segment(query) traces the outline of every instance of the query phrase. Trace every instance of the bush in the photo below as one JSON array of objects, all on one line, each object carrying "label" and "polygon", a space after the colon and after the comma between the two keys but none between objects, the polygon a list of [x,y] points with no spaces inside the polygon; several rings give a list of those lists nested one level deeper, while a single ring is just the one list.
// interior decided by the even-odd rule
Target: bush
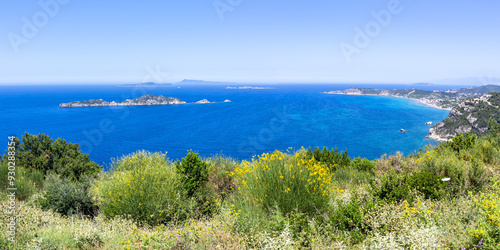
[{"label": "bush", "polygon": [[337,148],[329,150],[325,146],[322,150],[318,147],[316,147],[313,152],[309,147],[305,154],[307,160],[313,158],[317,161],[321,163],[326,165],[331,171],[335,171],[339,167],[343,168],[349,166],[350,162],[350,158],[348,155],[347,151],[341,151],[339,152]]},{"label": "bush", "polygon": [[429,151],[423,154],[421,158],[416,160],[420,167],[421,171],[431,173],[437,176],[447,177],[450,178],[447,188],[447,192],[453,197],[465,194],[469,191],[477,191],[483,188],[489,181],[489,176],[484,167],[483,163],[476,158],[472,156],[465,150],[460,151],[460,157],[470,155],[470,158],[460,159],[459,157],[453,149],[446,148],[442,149]]},{"label": "bush", "polygon": [[350,166],[357,169],[357,170],[362,171],[373,173],[375,169],[375,164],[369,160],[365,158],[362,159],[358,157],[358,158],[353,159],[350,163]]},{"label": "bush", "polygon": [[437,175],[427,172],[418,172],[402,174],[399,174],[394,171],[390,171],[381,178],[380,185],[372,181],[372,187],[374,191],[374,195],[378,198],[393,202],[397,202],[405,200],[409,201],[411,203],[414,199],[415,194],[412,191],[414,190],[423,195],[427,199],[440,199],[446,197],[448,183],[443,181],[442,182],[443,176]]},{"label": "bush", "polygon": [[[480,138],[477,142],[473,148],[469,154],[473,155],[478,159],[482,160],[485,164],[486,163],[494,165],[498,165],[500,162],[500,148],[495,146],[495,142],[491,139],[489,140],[485,138]],[[471,156],[469,160],[471,160],[473,156]]]},{"label": "bush", "polygon": [[11,186],[9,181],[7,177],[9,171],[6,162],[0,162],[0,176],[3,176],[0,179],[0,187],[4,195],[8,195],[7,188],[14,187],[12,188],[17,188],[16,193],[16,199],[21,200],[25,200],[31,196],[39,191],[43,184],[44,178],[43,174],[37,170],[30,170],[20,166],[16,167],[15,174],[14,186]]},{"label": "bush", "polygon": [[46,177],[45,186],[45,193],[42,199],[39,201],[42,208],[46,210],[51,209],[56,212],[69,216],[74,215],[84,215],[94,217],[97,213],[98,207],[93,203],[92,198],[89,192],[91,185],[91,179],[88,177],[82,177],[80,181],[76,182],[68,178],[61,177],[54,174],[52,174]]},{"label": "bush", "polygon": [[396,201],[408,199],[410,191],[409,187],[405,185],[406,183],[406,176],[398,174],[394,171],[389,171],[380,179],[380,183],[372,182],[371,185],[374,192],[374,196],[384,200],[391,201]]},{"label": "bush", "polygon": [[363,221],[364,216],[365,212],[374,206],[374,202],[369,202],[363,206],[358,199],[358,196],[355,192],[352,198],[345,202],[340,199],[336,200],[336,207],[330,211],[330,215],[329,222],[336,228],[349,233],[352,243],[358,243],[362,241],[365,237],[366,231],[366,226]]},{"label": "bush", "polygon": [[330,194],[333,190],[331,186],[332,177],[325,165],[321,164],[313,159],[305,160],[303,156],[298,153],[293,156],[285,154],[278,150],[271,154],[265,153],[250,162],[243,162],[241,166],[236,168],[231,174],[236,180],[240,197],[249,203],[266,210],[270,209],[276,204],[283,213],[287,214],[293,211],[301,212],[307,214],[314,214],[325,209]]},{"label": "bush", "polygon": [[498,244],[500,241],[500,206],[499,202],[500,198],[500,182],[496,181],[492,186],[490,192],[478,194],[474,198],[474,208],[479,211],[477,228],[469,228],[468,230],[473,246],[478,245],[480,240],[482,241],[482,248],[487,249],[498,249]]},{"label": "bush", "polygon": [[170,165],[166,158],[165,154],[141,151],[136,153],[126,156],[114,161],[108,173],[102,175],[96,183],[93,192],[97,197],[100,210],[104,215],[112,217],[121,215],[128,216],[140,223],[152,225],[183,219],[186,215],[184,203],[186,199],[183,192],[179,176],[174,167]]},{"label": "bush", "polygon": [[443,144],[445,148],[446,147],[453,149],[455,152],[460,153],[461,150],[469,149],[470,148],[475,144],[477,137],[473,134],[469,134],[469,131],[465,134],[460,133],[453,137],[451,142],[447,142]]},{"label": "bush", "polygon": [[234,187],[233,183],[234,183],[233,177],[229,175],[239,163],[232,159],[231,158],[217,155],[206,160],[209,167],[208,185],[215,193],[218,199],[222,202],[233,192]]},{"label": "bush", "polygon": [[175,165],[178,173],[181,175],[181,181],[186,192],[189,197],[192,197],[196,191],[204,185],[208,178],[208,170],[207,165],[201,158],[198,154],[191,151],[189,151],[186,157],[181,160],[183,161],[177,161]]},{"label": "bush", "polygon": [[97,164],[89,159],[89,156],[80,152],[78,144],[69,143],[60,138],[54,141],[48,136],[44,134],[32,135],[26,132],[22,137],[22,144],[18,137],[14,141],[16,145],[16,166],[22,166],[27,169],[40,171],[44,175],[50,173],[54,173],[77,181],[82,175],[95,175],[101,171],[101,167]]}]

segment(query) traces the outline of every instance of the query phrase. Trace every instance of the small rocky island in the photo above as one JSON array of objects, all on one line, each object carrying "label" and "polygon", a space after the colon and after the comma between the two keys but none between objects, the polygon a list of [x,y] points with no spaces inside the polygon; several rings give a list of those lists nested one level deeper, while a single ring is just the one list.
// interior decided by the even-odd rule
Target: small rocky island
[{"label": "small rocky island", "polygon": [[[89,107],[95,107],[118,106],[141,106],[164,105],[171,105],[186,104],[186,102],[178,98],[172,97],[167,97],[160,95],[157,96],[148,94],[134,99],[128,99],[122,102],[114,102],[116,101],[109,102],[102,99],[94,100],[93,99],[86,101],[76,101],[67,103],[63,103],[58,106],[61,108],[66,108]],[[203,98],[202,100],[195,103],[212,103],[207,100]]]},{"label": "small rocky island", "polygon": [[491,92],[500,92],[500,86],[496,85],[483,85],[485,86],[474,87],[455,89],[451,89],[443,91],[435,90],[432,91],[415,89],[386,89],[364,88],[352,88],[344,90],[331,91],[323,93],[330,94],[355,95],[370,95],[385,96],[398,97],[412,99],[436,108],[450,110],[456,105],[465,100],[472,97],[478,97]]}]

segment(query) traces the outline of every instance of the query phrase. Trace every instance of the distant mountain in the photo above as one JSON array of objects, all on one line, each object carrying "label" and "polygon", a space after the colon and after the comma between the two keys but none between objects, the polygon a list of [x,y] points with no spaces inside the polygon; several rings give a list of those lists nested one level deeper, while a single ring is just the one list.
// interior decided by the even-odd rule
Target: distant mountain
[{"label": "distant mountain", "polygon": [[428,137],[438,141],[446,141],[452,139],[456,134],[469,132],[473,134],[480,134],[486,132],[488,129],[488,124],[490,117],[500,123],[500,93],[491,93],[480,97],[471,98],[464,101],[454,107],[446,119],[435,125],[430,129]]},{"label": "distant mountain", "polygon": [[429,81],[428,82],[439,85],[467,85],[471,86],[490,85],[492,84],[496,85],[500,84],[500,78],[486,77],[465,77],[463,78],[457,78],[441,79],[437,80]]},{"label": "distant mountain", "polygon": [[145,83],[133,84],[124,84],[119,86],[124,87],[155,87],[170,86],[174,84],[169,83],[161,83],[147,82],[143,82]]},{"label": "distant mountain", "polygon": [[208,81],[199,80],[185,79],[181,81],[175,84],[178,85],[201,85],[218,84],[229,84],[226,82]]},{"label": "distant mountain", "polygon": [[436,86],[436,84],[430,83],[414,83],[410,85],[414,86]]}]

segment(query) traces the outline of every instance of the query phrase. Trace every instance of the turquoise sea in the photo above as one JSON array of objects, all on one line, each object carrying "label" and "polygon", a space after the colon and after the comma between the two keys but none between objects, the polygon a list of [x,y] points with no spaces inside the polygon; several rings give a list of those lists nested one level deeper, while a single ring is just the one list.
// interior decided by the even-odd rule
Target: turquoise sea
[{"label": "turquoise sea", "polygon": [[[91,159],[104,166],[110,163],[110,159],[141,150],[166,152],[171,160],[182,158],[190,148],[205,157],[219,153],[240,159],[251,159],[253,155],[276,150],[296,149],[312,146],[336,147],[341,150],[347,149],[350,156],[359,156],[372,159],[399,151],[408,154],[433,141],[425,140],[429,127],[425,122],[439,122],[448,115],[448,111],[435,109],[415,101],[392,97],[328,95],[321,92],[352,87],[411,88],[416,86],[404,85],[322,84],[293,84],[268,85],[273,89],[225,89],[231,84],[214,84],[210,85],[177,85],[153,88],[135,87],[122,87],[115,85],[92,85],[0,86],[0,139],[6,142],[9,135],[21,136],[24,132],[35,133],[45,133],[54,138],[61,137],[68,141],[80,144],[83,152],[89,154]],[[128,98],[136,98],[144,94],[151,94],[177,97],[191,103],[203,99],[217,103],[161,106],[78,108],[58,108],[59,103],[78,100],[99,99],[110,101],[122,101]],[[447,89],[451,87],[424,86],[420,89]],[[405,134],[398,132],[402,128],[406,130]],[[228,98],[231,102],[223,103]]]}]

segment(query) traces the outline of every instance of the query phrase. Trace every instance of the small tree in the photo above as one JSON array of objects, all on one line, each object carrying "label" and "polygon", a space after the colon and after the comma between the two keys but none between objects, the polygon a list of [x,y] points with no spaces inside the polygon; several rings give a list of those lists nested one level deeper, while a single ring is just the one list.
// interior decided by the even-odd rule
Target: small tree
[{"label": "small tree", "polygon": [[177,161],[175,165],[178,173],[181,174],[181,181],[188,196],[192,197],[197,190],[203,186],[208,179],[208,170],[207,163],[202,160],[198,153],[196,153],[190,150],[182,161]]},{"label": "small tree", "polygon": [[489,130],[490,130],[492,135],[495,136],[496,136],[500,135],[500,128],[496,120],[490,117],[488,124]]},{"label": "small tree", "polygon": [[17,138],[14,140],[16,149],[16,165],[25,167],[26,169],[37,170],[44,174],[54,173],[77,181],[82,175],[95,175],[101,171],[101,167],[90,159],[88,154],[83,154],[79,149],[79,145],[71,143],[59,138],[55,141],[45,134],[33,135],[26,132],[22,137],[22,142]]},{"label": "small tree", "polygon": [[455,152],[460,153],[461,150],[463,150],[467,149],[471,147],[475,144],[477,138],[475,134],[469,134],[469,132],[468,132],[464,134],[457,134],[454,138],[453,137],[451,142],[448,142],[449,147],[451,147]]}]

